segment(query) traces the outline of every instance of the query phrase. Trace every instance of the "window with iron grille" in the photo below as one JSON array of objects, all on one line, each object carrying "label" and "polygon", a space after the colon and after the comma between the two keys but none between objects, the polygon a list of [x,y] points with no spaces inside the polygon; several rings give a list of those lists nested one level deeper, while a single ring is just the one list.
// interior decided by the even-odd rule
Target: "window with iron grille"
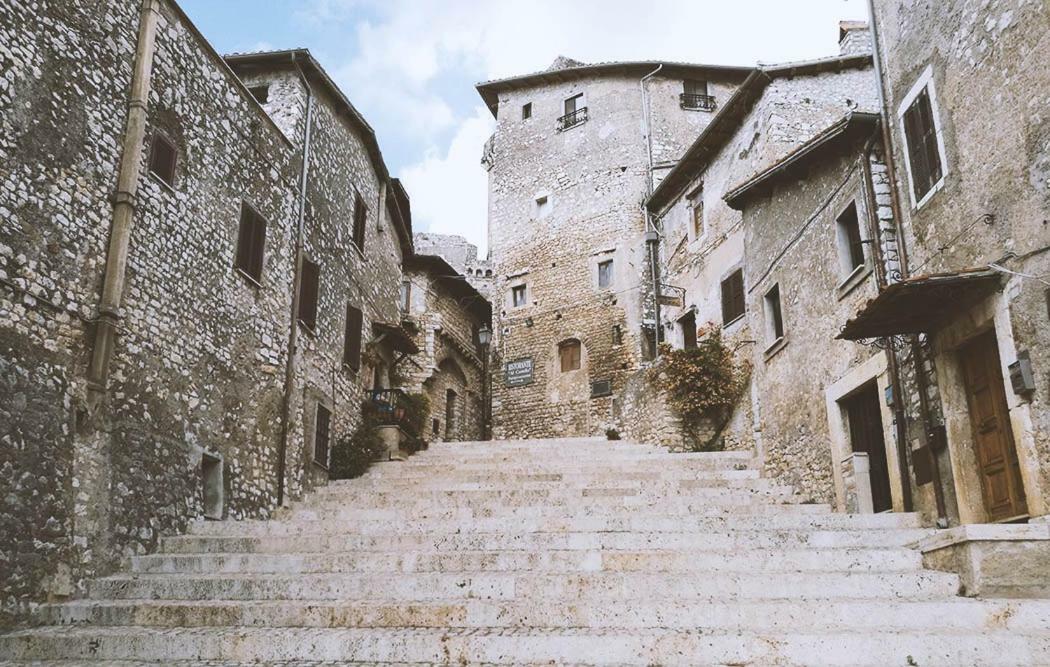
[{"label": "window with iron grille", "polygon": [[724,279],[721,283],[721,292],[723,324],[729,324],[745,314],[745,300],[743,274],[742,269],[738,269]]},{"label": "window with iron grille", "polygon": [[344,365],[356,371],[360,369],[363,327],[363,314],[360,309],[348,304],[347,309],[344,342],[343,361]]},{"label": "window with iron grille", "polygon": [[248,204],[242,202],[239,230],[235,260],[235,267],[243,274],[257,284],[261,283],[263,265],[266,230],[266,221]]},{"label": "window with iron grille", "polygon": [[520,307],[527,304],[527,294],[525,285],[519,285],[512,287],[512,305],[515,307]]},{"label": "window with iron grille", "polygon": [[598,285],[599,289],[606,289],[611,287],[613,282],[613,259],[598,262]]},{"label": "window with iron grille", "polygon": [[559,131],[568,129],[574,126],[581,124],[587,120],[587,107],[583,105],[584,101],[584,94],[580,93],[564,100],[563,105],[564,114],[558,120],[557,128]]},{"label": "window with iron grille", "polygon": [[159,133],[155,133],[152,142],[149,164],[149,171],[170,187],[174,187],[177,158],[177,150],[172,142]]},{"label": "window with iron grille", "polygon": [[363,253],[365,245],[367,218],[367,207],[359,193],[355,195],[354,212],[353,241],[357,248]]},{"label": "window with iron grille", "polygon": [[837,219],[837,236],[840,261],[844,273],[848,275],[865,263],[864,249],[861,234],[858,214],[855,202],[851,202]]},{"label": "window with iron grille", "polygon": [[300,286],[300,296],[298,312],[298,319],[306,328],[312,332],[316,330],[319,296],[319,281],[320,273],[318,264],[306,258],[303,258]]},{"label": "window with iron grille", "polygon": [[779,285],[774,285],[766,294],[764,298],[766,319],[767,343],[772,344],[778,342],[784,335],[784,328]]},{"label": "window with iron grille", "polygon": [[329,446],[331,413],[326,407],[318,402],[316,413],[314,439],[314,461],[322,466],[327,467],[329,462]]},{"label": "window with iron grille", "polygon": [[522,105],[522,119],[526,120],[532,117],[532,102]]},{"label": "window with iron grille", "polygon": [[581,353],[582,347],[580,341],[574,339],[570,339],[559,344],[559,348],[560,370],[564,372],[579,370],[581,366]]},{"label": "window with iron grille", "polygon": [[683,83],[683,92],[680,96],[680,106],[685,109],[706,110],[713,110],[715,106],[714,99],[709,93],[708,82],[704,80],[685,80]]},{"label": "window with iron grille", "polygon": [[909,165],[915,199],[920,200],[940,181],[943,171],[937,137],[937,132],[928,85],[914,99],[903,115],[903,120],[908,152]]}]

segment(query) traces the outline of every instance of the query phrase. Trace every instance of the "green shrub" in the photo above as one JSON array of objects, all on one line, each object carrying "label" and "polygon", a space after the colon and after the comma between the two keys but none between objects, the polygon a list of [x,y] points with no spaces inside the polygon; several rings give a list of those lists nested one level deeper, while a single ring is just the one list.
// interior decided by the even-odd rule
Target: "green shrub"
[{"label": "green shrub", "polygon": [[430,413],[430,402],[428,396],[422,393],[407,393],[401,396],[399,404],[405,411],[402,423],[402,429],[413,439],[420,440],[423,436]]},{"label": "green shrub", "polygon": [[377,411],[371,403],[366,403],[362,410],[362,419],[356,428],[349,434],[337,439],[331,452],[330,473],[332,479],[350,479],[361,476],[371,465],[386,453],[387,449],[378,432],[379,419]]}]

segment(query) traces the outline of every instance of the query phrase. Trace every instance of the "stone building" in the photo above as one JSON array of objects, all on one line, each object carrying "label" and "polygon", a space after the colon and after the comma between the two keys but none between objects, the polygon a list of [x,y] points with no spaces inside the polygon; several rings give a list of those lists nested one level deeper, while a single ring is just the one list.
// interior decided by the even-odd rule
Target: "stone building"
[{"label": "stone building", "polygon": [[[646,202],[661,232],[660,267],[662,289],[680,302],[660,307],[660,316],[669,342],[678,347],[696,346],[697,332],[719,331],[738,359],[752,368],[752,384],[722,434],[724,448],[755,448],[768,472],[822,503],[836,498],[835,466],[827,446],[830,426],[822,402],[812,400],[858,359],[851,344],[841,343],[833,355],[816,332],[827,325],[831,336],[838,332],[834,315],[861,296],[855,289],[872,271],[840,283],[834,227],[821,217],[833,190],[810,182],[811,173],[800,176],[806,195],[785,187],[772,204],[765,204],[762,223],[754,222],[724,199],[729,192],[784,164],[803,164],[793,157],[808,156],[814,146],[824,147],[829,135],[837,140],[836,128],[845,123],[854,137],[856,120],[877,113],[878,105],[871,54],[847,53],[846,46],[859,40],[850,34],[866,28],[852,23],[844,30],[842,55],[813,61],[757,67]],[[774,358],[787,344],[787,336],[766,341],[762,311],[762,287],[778,276],[780,266],[790,266],[785,279],[799,282],[798,293],[784,291],[794,308],[788,314],[805,329],[791,351]],[[827,165],[842,181],[849,171],[850,184],[834,183],[834,193],[864,193],[863,180],[851,162],[846,171]],[[810,344],[821,348],[824,371],[799,373],[809,360]],[[630,412],[622,419],[629,436],[647,437],[632,431],[649,424]],[[821,243],[830,228],[833,241],[826,249]],[[798,304],[806,294],[815,299],[803,309]],[[828,281],[835,282],[830,300],[825,299]],[[860,216],[871,209],[859,204]],[[653,409],[642,401],[643,412]]]},{"label": "stone building", "polygon": [[645,301],[649,251],[643,239],[648,225],[642,204],[654,184],[670,168],[749,72],[743,68],[652,62],[584,64],[561,57],[546,71],[479,84],[478,90],[496,119],[496,133],[486,146],[483,161],[489,171],[489,218],[490,258],[496,273],[492,299],[495,313],[493,407],[496,437],[596,434],[615,424],[614,404],[643,359],[653,355],[657,336],[651,303]]},{"label": "stone building", "polygon": [[405,260],[402,293],[402,315],[404,327],[413,333],[419,352],[402,362],[406,388],[414,392],[422,391],[429,397],[430,419],[427,429],[427,440],[434,441],[484,440],[487,396],[485,357],[488,351],[480,345],[478,334],[483,328],[491,331],[491,305],[467,278],[442,257],[436,255],[416,254]]},{"label": "stone building", "polygon": [[325,480],[328,443],[356,424],[365,392],[395,357],[396,349],[372,343],[377,326],[399,322],[400,264],[412,247],[408,200],[396,180],[390,178],[370,127],[306,50],[220,58],[172,0],[45,4],[4,1],[0,1],[0,39],[5,75],[0,83],[0,439],[0,471],[9,485],[0,496],[0,592],[6,619],[23,612],[33,601],[76,594],[84,578],[108,572],[123,558],[152,549],[161,533],[178,533],[193,517],[265,517],[279,502]]},{"label": "stone building", "polygon": [[462,236],[427,232],[421,232],[414,235],[415,252],[422,255],[435,255],[441,257],[458,272],[466,277],[468,282],[487,298],[489,298],[494,280],[494,270],[490,261],[486,258],[478,258],[478,248]]},{"label": "stone building", "polygon": [[1024,520],[1047,516],[1050,493],[1050,290],[1050,185],[1050,126],[1044,113],[1050,98],[1050,74],[1042,57],[1050,47],[1050,8],[1045,3],[1008,0],[918,4],[895,1],[872,3],[887,143],[891,206],[900,234],[900,273],[878,297],[857,310],[842,332],[843,338],[876,340],[909,353],[915,366],[925,370],[924,389],[909,406],[914,426],[907,449],[917,505],[951,523]]}]

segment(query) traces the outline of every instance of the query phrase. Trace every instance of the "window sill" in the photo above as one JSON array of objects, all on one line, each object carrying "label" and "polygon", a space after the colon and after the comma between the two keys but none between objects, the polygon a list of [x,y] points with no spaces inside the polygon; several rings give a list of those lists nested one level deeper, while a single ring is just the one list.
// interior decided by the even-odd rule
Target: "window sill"
[{"label": "window sill", "polygon": [[360,248],[356,242],[351,242],[351,246],[361,260],[362,261],[367,261],[366,257],[362,248]]},{"label": "window sill", "polygon": [[312,338],[316,338],[317,333],[314,327],[312,327],[300,319],[296,319],[299,325],[303,332],[307,334]]},{"label": "window sill", "polygon": [[149,176],[165,190],[174,195],[177,191],[172,183],[170,184],[154,172],[150,170]]},{"label": "window sill", "polygon": [[[924,194],[913,207],[914,212],[921,209],[929,202],[932,197],[944,187],[946,179],[946,173],[931,187],[929,191]],[[914,198],[914,192],[913,194],[913,200]]]},{"label": "window sill", "polygon": [[360,371],[360,367],[355,367],[344,361],[341,365],[344,372],[346,372],[352,375],[357,375]]},{"label": "window sill", "polygon": [[723,323],[722,328],[723,330],[727,330],[732,327],[739,323],[745,319],[746,312],[742,313],[729,321]]},{"label": "window sill", "polygon": [[327,473],[329,472],[329,466],[320,462],[315,459],[311,459],[311,464],[324,471]]},{"label": "window sill", "polygon": [[243,279],[247,281],[249,285],[257,290],[262,288],[261,282],[253,277],[240,267],[235,266],[235,272],[239,274]]},{"label": "window sill", "polygon": [[843,299],[860,285],[864,283],[868,277],[872,272],[873,268],[870,262],[866,261],[865,263],[858,266],[837,286],[836,291],[838,301]]},{"label": "window sill", "polygon": [[766,362],[770,361],[773,357],[786,347],[788,341],[786,336],[782,336],[769,345],[764,352],[764,358]]}]

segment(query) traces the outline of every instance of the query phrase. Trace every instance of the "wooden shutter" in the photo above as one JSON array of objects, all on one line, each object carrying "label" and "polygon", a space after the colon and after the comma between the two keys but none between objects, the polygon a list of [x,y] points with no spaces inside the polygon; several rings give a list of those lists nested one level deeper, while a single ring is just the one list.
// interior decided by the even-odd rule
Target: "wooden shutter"
[{"label": "wooden shutter", "polygon": [[355,195],[354,215],[353,242],[363,254],[366,235],[367,213],[367,209],[361,196]]},{"label": "wooden shutter", "polygon": [[319,284],[319,266],[314,261],[303,258],[300,288],[300,298],[298,316],[299,321],[312,331],[316,329],[316,322],[318,310]]},{"label": "wooden shutter", "polygon": [[360,362],[362,342],[362,333],[363,319],[362,310],[348,304],[347,311],[344,344],[343,364],[356,371],[360,369]]},{"label": "wooden shutter", "polygon": [[177,153],[175,146],[167,139],[158,133],[154,135],[152,145],[150,157],[150,171],[168,185],[173,187],[174,183]]},{"label": "wooden shutter", "polygon": [[737,270],[721,283],[722,297],[722,307],[723,323],[728,324],[744,314],[746,309],[742,270]]},{"label": "wooden shutter", "polygon": [[916,199],[923,197],[942,176],[942,168],[937,144],[936,129],[928,89],[924,89],[915,99],[904,115],[905,133],[909,151],[909,161]]},{"label": "wooden shutter", "polygon": [[559,347],[561,371],[565,372],[579,369],[581,365],[581,344],[577,341],[567,341]]},{"label": "wooden shutter", "polygon": [[326,407],[318,403],[317,408],[315,424],[314,453],[314,461],[323,466],[328,467],[330,428],[330,423],[331,413]]},{"label": "wooden shutter", "polygon": [[255,281],[261,282],[264,254],[266,227],[265,220],[246,204],[242,203],[236,255],[235,266]]}]

